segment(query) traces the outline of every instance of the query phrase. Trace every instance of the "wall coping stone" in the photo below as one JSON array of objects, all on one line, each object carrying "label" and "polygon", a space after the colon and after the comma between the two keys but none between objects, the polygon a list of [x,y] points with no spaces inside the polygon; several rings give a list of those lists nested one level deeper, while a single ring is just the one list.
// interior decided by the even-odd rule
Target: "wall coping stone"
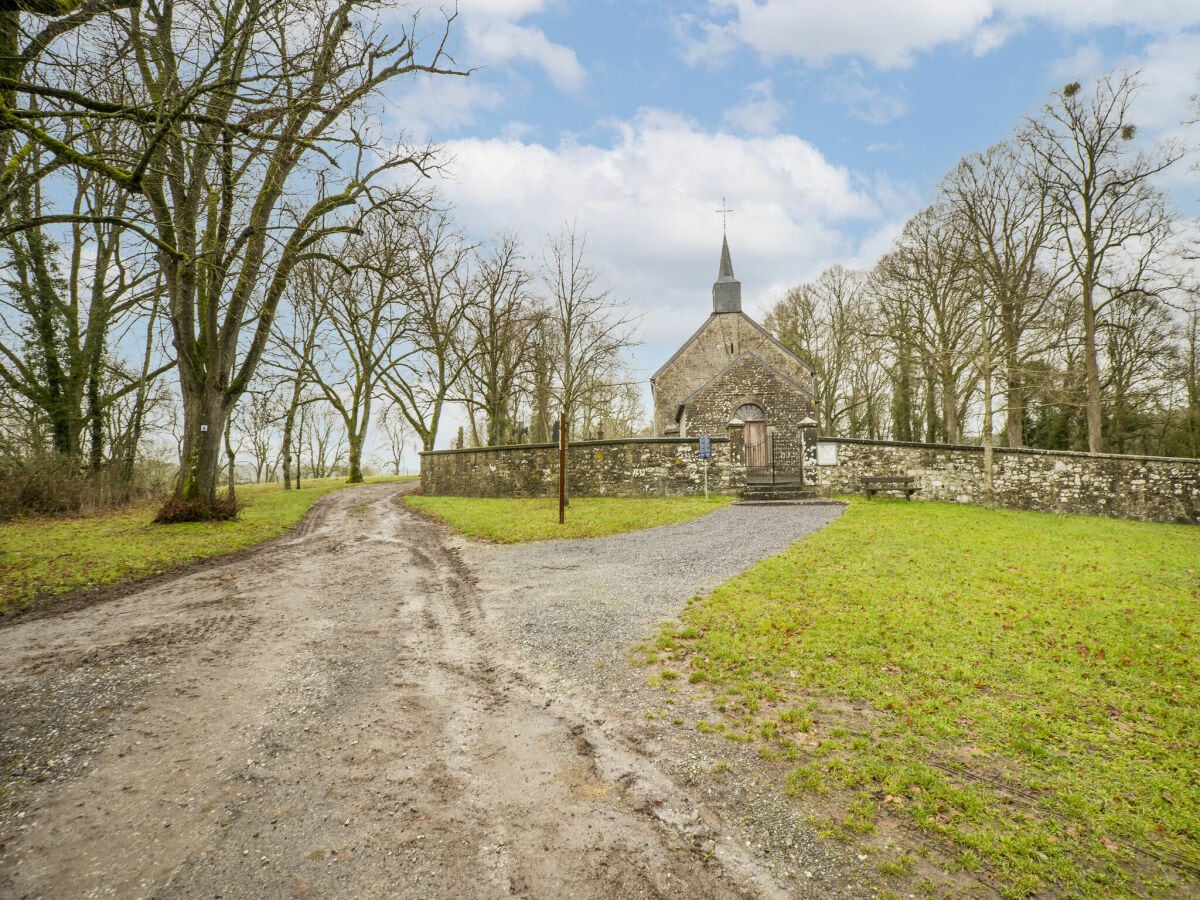
[{"label": "wall coping stone", "polygon": [[[640,445],[689,445],[698,443],[698,436],[692,437],[676,437],[620,438],[597,440],[568,441],[568,448]],[[558,443],[539,443],[470,447],[419,452],[419,456],[450,454],[471,454],[485,452],[498,452],[518,450],[557,449]],[[710,435],[713,444],[730,442],[728,436]]]},{"label": "wall coping stone", "polygon": [[[1200,463],[1200,459],[1187,457],[1168,457],[1058,450],[1030,448],[993,447],[993,452],[1034,456],[1071,457],[1085,459],[1108,459],[1129,461],[1136,460],[1171,463]],[[927,450],[984,452],[982,445],[971,445],[915,442],[842,437],[818,436],[818,443],[849,444],[879,446],[892,446]]]}]

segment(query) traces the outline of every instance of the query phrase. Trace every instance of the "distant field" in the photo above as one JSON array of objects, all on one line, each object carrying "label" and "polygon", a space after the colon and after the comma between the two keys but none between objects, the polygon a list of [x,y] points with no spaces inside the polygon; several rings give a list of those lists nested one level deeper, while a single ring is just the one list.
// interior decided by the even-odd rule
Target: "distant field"
[{"label": "distant field", "polygon": [[[910,845],[1008,896],[1195,896],[1200,884],[1200,528],[884,500],[854,503],[836,523],[689,605],[680,627],[669,627],[639,654],[668,691],[686,680],[711,693],[715,713],[698,727],[757,744],[763,757],[781,760],[779,788],[821,812],[812,820],[824,833],[866,843],[879,828],[909,836]],[[880,872],[906,889],[941,896],[936,882],[919,883],[920,859],[905,851],[879,861]]]},{"label": "distant field", "polygon": [[[158,505],[142,505],[96,516],[76,518],[33,517],[0,524],[0,615],[48,601],[68,592],[156,574],[188,562],[234,552],[275,536],[295,525],[319,497],[346,485],[344,479],[304,480],[302,489],[285,492],[279,484],[240,485],[237,495],[250,502],[236,522],[187,523],[164,526],[151,524]],[[370,482],[398,480],[390,478],[371,478]]]},{"label": "distant field", "polygon": [[735,498],[729,496],[693,497],[609,498],[572,498],[566,512],[564,525],[558,525],[558,498],[507,499],[409,496],[405,503],[414,509],[445,520],[454,531],[474,538],[504,543],[557,539],[598,537],[687,521],[732,503]]}]

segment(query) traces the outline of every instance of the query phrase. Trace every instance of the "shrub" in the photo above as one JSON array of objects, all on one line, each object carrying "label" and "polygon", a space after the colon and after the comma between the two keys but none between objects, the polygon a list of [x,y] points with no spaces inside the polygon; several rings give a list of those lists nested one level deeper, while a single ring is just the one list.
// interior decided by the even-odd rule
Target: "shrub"
[{"label": "shrub", "polygon": [[130,474],[122,465],[110,464],[93,473],[82,467],[78,461],[57,453],[46,452],[25,456],[0,456],[0,521],[26,514],[45,515],[89,514],[104,509],[119,507],[129,502],[162,496],[171,474],[169,466],[153,461],[140,461]]},{"label": "shrub", "polygon": [[212,505],[197,499],[184,499],[173,497],[167,500],[161,508],[153,521],[157,524],[171,524],[189,522],[236,520],[247,504],[231,492],[217,498]]}]

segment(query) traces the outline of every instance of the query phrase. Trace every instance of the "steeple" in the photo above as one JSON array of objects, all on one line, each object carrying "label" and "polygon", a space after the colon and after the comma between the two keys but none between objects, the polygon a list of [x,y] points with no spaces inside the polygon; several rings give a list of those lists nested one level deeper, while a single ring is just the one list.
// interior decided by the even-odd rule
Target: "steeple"
[{"label": "steeple", "polygon": [[723,242],[720,260],[718,277],[713,286],[713,313],[720,313],[741,312],[741,286],[734,276],[727,237],[723,237]]}]

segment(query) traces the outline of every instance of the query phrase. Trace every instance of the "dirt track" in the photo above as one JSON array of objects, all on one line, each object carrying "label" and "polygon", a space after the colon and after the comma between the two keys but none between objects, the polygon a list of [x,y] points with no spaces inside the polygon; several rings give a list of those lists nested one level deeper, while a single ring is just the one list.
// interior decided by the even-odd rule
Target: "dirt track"
[{"label": "dirt track", "polygon": [[0,757],[16,791],[0,803],[0,896],[34,896],[657,897],[781,896],[790,891],[685,787],[680,787],[649,759],[597,727],[610,712],[556,695],[487,624],[487,604],[443,530],[403,510],[394,484],[335,492],[291,535],[233,563],[213,565],[108,603],[0,629]]}]

